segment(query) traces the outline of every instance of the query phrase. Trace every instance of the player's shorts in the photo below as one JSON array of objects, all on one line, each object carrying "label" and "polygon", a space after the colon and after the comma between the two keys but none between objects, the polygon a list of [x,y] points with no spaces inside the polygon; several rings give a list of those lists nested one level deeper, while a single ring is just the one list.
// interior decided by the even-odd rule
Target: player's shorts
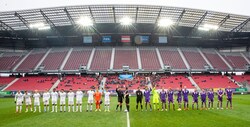
[{"label": "player's shorts", "polygon": [[60,105],[65,105],[65,100],[61,100],[60,103]]},{"label": "player's shorts", "polygon": [[214,100],[215,99],[211,98],[210,97],[209,102],[214,102]]},{"label": "player's shorts", "polygon": [[93,103],[93,99],[88,99],[88,103]]},{"label": "player's shorts", "polygon": [[16,105],[19,106],[21,106],[23,104],[22,101],[16,101]]},{"label": "player's shorts", "polygon": [[188,102],[188,98],[184,98],[184,100],[183,98],[184,102]]},{"label": "player's shorts", "polygon": [[221,101],[222,103],[223,99],[222,97],[218,97],[218,101]]},{"label": "player's shorts", "polygon": [[150,103],[150,98],[145,98],[145,102],[148,103]]},{"label": "player's shorts", "polygon": [[82,100],[81,99],[77,99],[76,102],[76,104],[82,104]]},{"label": "player's shorts", "polygon": [[110,104],[110,100],[105,100],[104,104],[105,102],[105,105],[109,105]]},{"label": "player's shorts", "polygon": [[166,103],[166,99],[161,99],[162,104],[163,103]]},{"label": "player's shorts", "polygon": [[52,100],[52,105],[56,105],[57,104],[57,100]]},{"label": "player's shorts", "polygon": [[31,105],[32,104],[31,101],[26,101],[25,104],[27,105]]},{"label": "player's shorts", "polygon": [[49,100],[43,102],[45,106],[46,105],[49,105]]},{"label": "player's shorts", "polygon": [[153,98],[153,103],[159,103],[159,99],[157,98]]},{"label": "player's shorts", "polygon": [[125,103],[128,104],[130,103],[130,101],[128,97],[126,100],[125,98]]},{"label": "player's shorts", "polygon": [[203,103],[206,102],[206,99],[201,99],[201,100]]},{"label": "player's shorts", "polygon": [[182,102],[182,98],[177,98],[177,102],[180,103]]},{"label": "player's shorts", "polygon": [[74,105],[74,101],[73,100],[69,100],[68,103],[68,105]]},{"label": "player's shorts", "polygon": [[100,104],[101,102],[101,100],[96,100],[95,102],[96,104]]},{"label": "player's shorts", "polygon": [[193,99],[193,103],[198,103],[198,99]]},{"label": "player's shorts", "polygon": [[232,100],[232,98],[227,98],[227,100],[231,102]]},{"label": "player's shorts", "polygon": [[40,101],[34,101],[34,106],[40,106]]},{"label": "player's shorts", "polygon": [[118,96],[118,101],[119,103],[123,103],[123,98],[119,97]]},{"label": "player's shorts", "polygon": [[142,98],[137,98],[136,101],[136,103],[142,103]]},{"label": "player's shorts", "polygon": [[168,99],[169,104],[170,103],[174,103],[173,100],[174,99]]}]

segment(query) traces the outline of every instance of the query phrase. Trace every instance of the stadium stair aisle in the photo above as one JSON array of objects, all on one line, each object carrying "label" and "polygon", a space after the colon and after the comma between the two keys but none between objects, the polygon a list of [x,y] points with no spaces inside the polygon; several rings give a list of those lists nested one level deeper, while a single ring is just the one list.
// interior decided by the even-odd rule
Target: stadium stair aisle
[{"label": "stadium stair aisle", "polygon": [[1,90],[4,91],[12,85],[20,79],[18,78],[15,79],[8,84],[4,89]]}]

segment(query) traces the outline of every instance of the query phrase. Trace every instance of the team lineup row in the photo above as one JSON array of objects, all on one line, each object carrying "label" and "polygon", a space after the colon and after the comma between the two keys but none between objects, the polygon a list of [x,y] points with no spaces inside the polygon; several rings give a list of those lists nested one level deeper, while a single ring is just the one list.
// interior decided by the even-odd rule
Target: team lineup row
[{"label": "team lineup row", "polygon": [[[184,89],[178,89],[175,91],[170,88],[167,90],[164,89],[158,90],[154,87],[153,88],[145,87],[145,91],[142,91],[139,86],[135,93],[136,95],[136,110],[137,112],[140,105],[142,112],[143,110],[143,97],[145,104],[145,110],[147,111],[149,105],[149,110],[152,111],[151,98],[152,93],[152,101],[154,110],[160,110],[160,101],[161,103],[161,111],[165,111],[170,110],[171,103],[174,111],[175,109],[175,105],[174,103],[175,97],[178,104],[178,110],[182,110],[182,102],[184,105],[183,110],[189,110],[189,99],[188,101],[189,89],[188,91],[184,85]],[[68,98],[68,112],[71,112],[71,108],[73,112],[78,112],[78,111],[82,112],[82,102],[84,93],[79,88],[78,91],[74,92],[71,89],[67,94],[64,90],[58,91],[49,92],[46,90],[42,95],[42,99],[44,107],[44,112],[50,112],[50,103],[52,108],[51,112],[57,112],[57,103],[59,99],[60,105],[60,112],[66,112],[66,98]],[[24,94],[19,91],[15,94],[16,112],[21,114],[22,110],[23,102],[25,102],[26,108],[25,112],[31,111],[36,112],[38,107],[38,112],[41,112],[40,101],[41,96],[36,89],[33,94],[26,91]],[[88,98],[87,103],[87,107],[86,111],[91,111],[93,110],[92,106],[95,100],[96,107],[95,111],[101,111],[100,105],[102,104],[102,96],[104,93],[104,100],[105,112],[110,112],[110,97],[111,93],[109,91],[105,91],[101,92],[97,89],[95,91],[91,90],[87,91]],[[196,103],[196,109],[199,109],[198,101],[199,95],[201,100],[201,109],[213,109],[214,95],[214,91],[211,89],[207,91],[203,90],[199,93],[196,89],[192,94],[193,101],[192,104],[192,108],[193,110]],[[129,111],[129,102],[130,102],[129,98],[130,94],[127,87],[125,91],[117,86],[116,90],[117,94],[118,102],[116,109],[117,112],[119,106],[122,112],[122,105],[124,99],[127,107],[125,111]],[[217,109],[222,109],[223,94],[227,96],[227,102],[226,109],[229,103],[232,110],[232,103],[233,91],[229,87],[223,91],[221,88],[217,91],[218,98]],[[33,108],[32,109],[32,97],[34,101]],[[166,106],[168,102],[168,109]],[[207,97],[208,99],[208,106],[207,103]],[[76,102],[73,101],[76,99]]]}]

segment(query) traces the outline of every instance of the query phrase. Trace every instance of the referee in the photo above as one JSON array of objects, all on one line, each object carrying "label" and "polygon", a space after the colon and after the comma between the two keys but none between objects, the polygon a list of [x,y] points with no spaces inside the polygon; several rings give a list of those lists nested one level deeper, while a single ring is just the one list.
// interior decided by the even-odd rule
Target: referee
[{"label": "referee", "polygon": [[122,106],[124,95],[123,91],[120,89],[118,85],[117,86],[116,90],[118,97],[118,103],[116,109],[117,112],[118,110],[119,105],[120,107],[120,111],[122,111]]},{"label": "referee", "polygon": [[125,94],[125,100],[127,111],[128,113],[129,111],[129,101],[130,103],[129,96],[128,87],[126,87]]},{"label": "referee", "polygon": [[137,96],[136,100],[136,104],[137,102],[136,107],[136,111],[138,111],[138,105],[140,102],[141,110],[142,112],[143,110],[142,102],[143,96],[143,94],[141,90],[140,91],[140,87],[138,87],[138,90],[136,92],[136,98]]}]

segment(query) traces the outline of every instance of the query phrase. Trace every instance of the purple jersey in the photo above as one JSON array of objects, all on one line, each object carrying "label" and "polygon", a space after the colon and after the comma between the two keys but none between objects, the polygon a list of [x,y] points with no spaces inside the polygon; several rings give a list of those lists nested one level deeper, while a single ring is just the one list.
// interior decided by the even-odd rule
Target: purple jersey
[{"label": "purple jersey", "polygon": [[177,96],[177,101],[180,102],[181,102],[182,98],[182,91],[180,91],[182,90],[178,91]]},{"label": "purple jersey", "polygon": [[223,90],[218,90],[217,92],[218,96],[218,100],[222,102],[223,97],[222,99],[222,97],[224,93]]},{"label": "purple jersey", "polygon": [[193,101],[196,102],[198,101],[199,93],[197,92],[193,92],[192,97],[193,97]]},{"label": "purple jersey", "polygon": [[173,100],[173,97],[174,93],[171,89],[169,92],[168,90],[168,100]]},{"label": "purple jersey", "polygon": [[144,93],[145,101],[148,102],[150,101],[150,94],[151,90],[145,90]]},{"label": "purple jersey", "polygon": [[208,96],[209,100],[213,100],[214,98],[214,92],[213,91],[209,91],[208,94]]},{"label": "purple jersey", "polygon": [[207,95],[205,91],[201,92],[201,99],[202,101],[206,101],[206,95]]},{"label": "purple jersey", "polygon": [[183,95],[183,98],[185,102],[188,102],[188,97],[189,91],[188,90],[184,90],[182,91]]},{"label": "purple jersey", "polygon": [[232,93],[234,92],[230,89],[228,89],[226,90],[227,96],[227,98],[231,99],[232,97]]},{"label": "purple jersey", "polygon": [[160,95],[161,100],[166,100],[166,95],[167,95],[166,91],[162,91],[161,90]]}]

